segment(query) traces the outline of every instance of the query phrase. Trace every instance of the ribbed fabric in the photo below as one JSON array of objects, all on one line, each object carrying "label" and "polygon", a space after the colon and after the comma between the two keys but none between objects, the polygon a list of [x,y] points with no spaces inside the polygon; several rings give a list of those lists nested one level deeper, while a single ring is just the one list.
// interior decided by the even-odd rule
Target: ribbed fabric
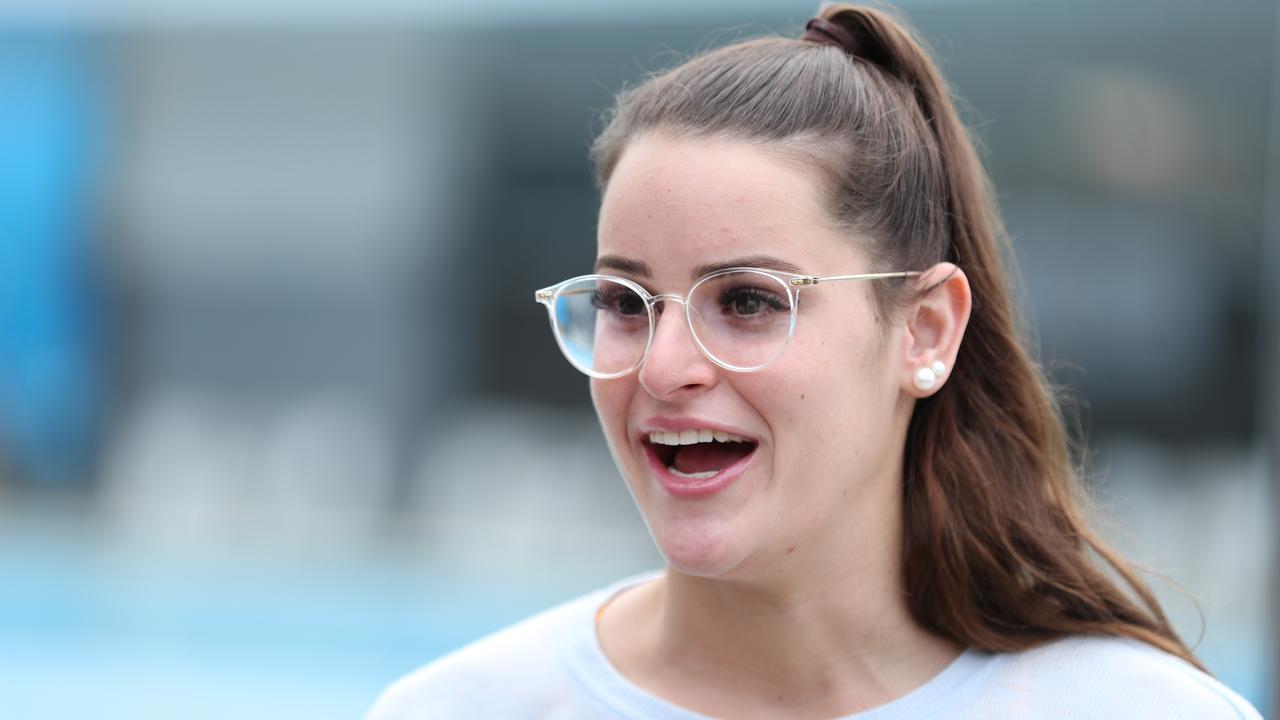
[{"label": "ribbed fabric", "polygon": [[[1260,720],[1260,715],[1237,694],[1183,661],[1143,643],[1126,639],[1073,637],[1020,653],[991,654],[969,649],[928,682],[893,701],[839,720],[888,720],[1024,718],[1079,718],[1089,720],[1156,718],[1163,720]],[[464,720],[473,718],[579,720],[615,719],[640,720],[708,720],[706,716],[673,705],[632,684],[610,664],[600,647],[595,630],[596,612],[615,594],[658,575],[651,573],[625,580],[548,611],[478,641],[403,678],[385,692],[368,716],[368,720]]]}]

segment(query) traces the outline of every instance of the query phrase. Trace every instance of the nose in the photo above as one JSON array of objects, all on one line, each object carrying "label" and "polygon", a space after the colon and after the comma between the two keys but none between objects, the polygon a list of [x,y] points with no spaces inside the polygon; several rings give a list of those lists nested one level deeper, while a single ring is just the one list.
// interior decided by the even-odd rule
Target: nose
[{"label": "nose", "polygon": [[649,394],[660,400],[677,400],[686,395],[697,393],[714,385],[718,377],[719,368],[704,355],[695,342],[684,315],[685,308],[682,300],[665,299],[658,313],[652,343],[639,372],[639,381]]}]

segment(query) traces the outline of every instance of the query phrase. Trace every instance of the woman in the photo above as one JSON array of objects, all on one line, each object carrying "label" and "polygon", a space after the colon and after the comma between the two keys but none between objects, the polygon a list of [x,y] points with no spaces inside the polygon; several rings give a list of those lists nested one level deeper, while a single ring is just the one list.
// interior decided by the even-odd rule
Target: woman
[{"label": "woman", "polygon": [[1258,717],[1246,702],[1206,674],[1130,567],[1087,528],[1077,503],[1079,485],[1049,387],[1019,340],[1001,259],[1004,237],[983,169],[932,60],[900,22],[879,9],[828,5],[799,38],[752,39],[700,56],[623,94],[593,150],[602,194],[595,273],[538,291],[568,361],[591,376],[591,395],[613,455],[669,567],[662,574],[630,579],[516,625],[422,669],[389,689],[370,717],[737,718]]}]

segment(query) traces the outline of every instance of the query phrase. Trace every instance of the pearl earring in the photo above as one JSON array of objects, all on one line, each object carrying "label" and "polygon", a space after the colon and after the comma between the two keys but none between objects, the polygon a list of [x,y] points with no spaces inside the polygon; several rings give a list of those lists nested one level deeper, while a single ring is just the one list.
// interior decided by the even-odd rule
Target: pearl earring
[{"label": "pearl earring", "polygon": [[917,370],[914,377],[914,382],[917,388],[921,390],[930,390],[935,386],[937,379],[945,373],[945,365],[940,361],[934,361],[930,367],[923,367]]}]

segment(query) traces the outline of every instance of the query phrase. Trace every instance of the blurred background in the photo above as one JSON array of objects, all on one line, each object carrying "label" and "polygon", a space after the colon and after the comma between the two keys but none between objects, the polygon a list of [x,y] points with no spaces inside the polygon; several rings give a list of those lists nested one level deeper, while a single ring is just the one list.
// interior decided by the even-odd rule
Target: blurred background
[{"label": "blurred background", "polygon": [[[11,0],[0,5],[0,716],[7,718],[358,718],[389,681],[446,651],[544,607],[661,563],[595,427],[585,380],[562,361],[531,291],[591,267],[597,199],[585,150],[613,91],[696,51],[764,32],[796,34],[817,6],[812,1],[494,2],[42,2]],[[1083,402],[1092,488],[1108,535],[1147,569],[1178,628],[1214,672],[1268,715],[1276,710],[1276,510],[1280,340],[1280,113],[1276,3],[1269,1],[1050,2],[917,0],[901,3],[934,47],[983,143],[1023,268],[1023,303],[1051,377]]]}]

